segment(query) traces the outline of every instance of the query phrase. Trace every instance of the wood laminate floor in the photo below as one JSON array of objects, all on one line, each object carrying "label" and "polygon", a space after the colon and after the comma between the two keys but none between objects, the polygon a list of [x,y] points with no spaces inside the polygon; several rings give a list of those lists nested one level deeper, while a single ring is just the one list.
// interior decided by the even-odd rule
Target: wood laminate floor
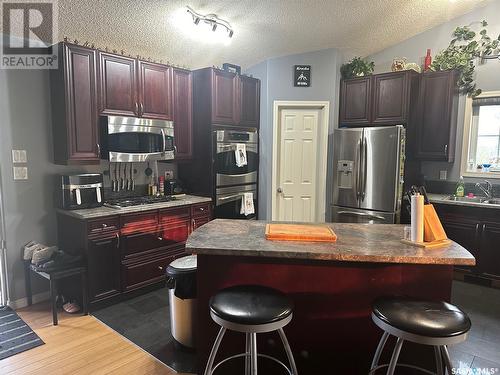
[{"label": "wood laminate floor", "polygon": [[0,374],[70,374],[74,375],[81,374],[147,374],[170,375],[176,373],[158,360],[108,327],[91,316],[72,315],[61,313],[58,327],[52,325],[52,317],[49,304],[39,304],[16,311],[21,317],[38,335],[46,344],[13,356],[0,361]]}]

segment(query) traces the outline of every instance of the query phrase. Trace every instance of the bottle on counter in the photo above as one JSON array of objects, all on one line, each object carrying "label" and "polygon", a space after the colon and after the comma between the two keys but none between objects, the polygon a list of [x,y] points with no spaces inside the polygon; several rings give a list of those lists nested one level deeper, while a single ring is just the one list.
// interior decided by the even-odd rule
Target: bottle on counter
[{"label": "bottle on counter", "polygon": [[427,49],[427,51],[424,62],[424,71],[428,71],[432,62],[431,51],[431,49]]},{"label": "bottle on counter", "polygon": [[159,195],[165,195],[165,178],[164,176],[160,176],[159,179]]},{"label": "bottle on counter", "polygon": [[457,184],[455,194],[458,197],[464,197],[465,195],[465,185],[463,176],[460,176],[460,178]]},{"label": "bottle on counter", "polygon": [[150,181],[148,187],[148,194],[152,196],[156,196],[158,193],[158,187],[156,178],[154,172],[153,173],[150,178]]}]

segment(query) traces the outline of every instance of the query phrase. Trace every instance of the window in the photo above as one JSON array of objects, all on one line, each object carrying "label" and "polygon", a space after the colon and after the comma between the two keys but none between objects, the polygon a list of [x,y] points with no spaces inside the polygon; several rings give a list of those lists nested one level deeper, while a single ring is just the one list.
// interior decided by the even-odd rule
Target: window
[{"label": "window", "polygon": [[500,92],[487,92],[473,99],[467,98],[466,113],[464,132],[464,138],[462,158],[462,175],[469,176],[486,176],[494,178],[500,178]]}]

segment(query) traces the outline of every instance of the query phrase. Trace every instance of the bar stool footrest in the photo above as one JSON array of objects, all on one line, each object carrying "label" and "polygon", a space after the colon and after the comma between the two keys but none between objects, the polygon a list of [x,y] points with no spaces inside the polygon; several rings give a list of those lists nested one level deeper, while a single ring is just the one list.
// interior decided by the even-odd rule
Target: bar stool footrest
[{"label": "bar stool footrest", "polygon": [[[243,357],[250,357],[250,353],[240,353],[226,358],[216,364],[212,369],[212,373],[221,365],[226,362],[235,359]],[[289,368],[281,361],[274,357],[264,354],[257,353],[257,357],[260,357],[268,359],[269,359],[281,365],[288,373],[288,375],[294,375],[290,368]]]},{"label": "bar stool footrest", "polygon": [[[397,363],[395,368],[402,367],[409,368],[417,370],[430,375],[437,375],[437,373],[427,370],[418,366],[407,364]],[[385,364],[382,364],[377,366],[369,371],[368,375],[374,375],[380,369],[389,367],[389,363]]]}]

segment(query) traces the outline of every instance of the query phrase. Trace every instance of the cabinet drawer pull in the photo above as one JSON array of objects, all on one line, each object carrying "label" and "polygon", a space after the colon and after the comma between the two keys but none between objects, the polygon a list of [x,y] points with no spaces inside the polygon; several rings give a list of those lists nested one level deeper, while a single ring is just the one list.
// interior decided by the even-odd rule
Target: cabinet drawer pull
[{"label": "cabinet drawer pull", "polygon": [[118,250],[120,246],[120,237],[118,233],[116,233],[117,244],[116,247]]},{"label": "cabinet drawer pull", "polygon": [[163,241],[163,237],[159,236],[158,239],[159,241]]},{"label": "cabinet drawer pull", "polygon": [[205,209],[202,207],[199,208],[200,211],[204,211]]},{"label": "cabinet drawer pull", "polygon": [[159,271],[160,270],[163,270],[163,266],[158,266]]},{"label": "cabinet drawer pull", "polygon": [[102,223],[102,228],[107,228],[108,225],[104,223]]}]

